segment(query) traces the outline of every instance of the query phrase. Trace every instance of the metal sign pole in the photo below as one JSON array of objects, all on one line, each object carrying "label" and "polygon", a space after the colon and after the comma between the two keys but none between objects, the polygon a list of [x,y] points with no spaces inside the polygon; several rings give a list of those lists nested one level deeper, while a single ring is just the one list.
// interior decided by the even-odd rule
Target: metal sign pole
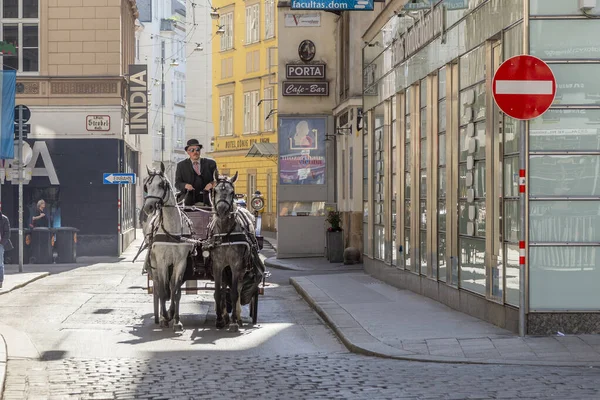
[{"label": "metal sign pole", "polygon": [[18,191],[18,198],[19,206],[18,204],[19,220],[19,272],[23,272],[23,260],[24,256],[23,251],[23,164],[22,160],[23,144],[23,132],[24,128],[23,119],[23,106],[18,106],[19,119],[18,120],[18,152],[17,156],[18,170],[18,182],[19,186]]},{"label": "metal sign pole", "polygon": [[525,175],[526,171],[526,122],[521,120],[520,139],[520,154],[519,161],[520,165],[519,176],[519,190],[520,214],[519,218],[520,222],[519,237],[519,269],[520,273],[519,282],[520,286],[519,307],[519,334],[522,338],[527,334],[526,319],[526,249],[525,245],[526,235],[525,228],[526,208],[525,193],[526,179]]}]

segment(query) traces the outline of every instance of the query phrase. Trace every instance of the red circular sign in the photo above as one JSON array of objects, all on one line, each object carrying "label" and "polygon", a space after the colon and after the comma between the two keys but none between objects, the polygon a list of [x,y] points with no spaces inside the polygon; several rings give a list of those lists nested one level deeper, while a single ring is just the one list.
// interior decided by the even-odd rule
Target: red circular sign
[{"label": "red circular sign", "polygon": [[527,120],[536,118],[543,114],[553,103],[556,93],[556,81],[553,73],[547,64],[539,58],[528,55],[514,56],[507,60],[499,67],[494,76],[492,84],[494,100],[500,109],[510,117],[521,120]]}]

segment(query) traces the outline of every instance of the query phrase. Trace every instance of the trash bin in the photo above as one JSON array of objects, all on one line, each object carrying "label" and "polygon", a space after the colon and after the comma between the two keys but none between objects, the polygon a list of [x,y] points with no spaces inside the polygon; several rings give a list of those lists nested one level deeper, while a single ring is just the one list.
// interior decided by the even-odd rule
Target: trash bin
[{"label": "trash bin", "polygon": [[53,263],[53,240],[54,232],[50,228],[44,227],[37,227],[32,229],[31,252],[30,262],[33,264],[49,264]]},{"label": "trash bin", "polygon": [[75,263],[76,259],[77,235],[78,229],[71,227],[61,227],[55,229],[56,235],[55,249],[56,249],[58,254],[57,259],[57,263]]},{"label": "trash bin", "polygon": [[[6,264],[19,264],[19,228],[10,228],[10,239],[14,249],[5,253],[5,260],[4,258]],[[24,264],[28,264],[31,252],[31,229],[23,229],[23,245],[24,243],[23,252],[23,260]]]}]

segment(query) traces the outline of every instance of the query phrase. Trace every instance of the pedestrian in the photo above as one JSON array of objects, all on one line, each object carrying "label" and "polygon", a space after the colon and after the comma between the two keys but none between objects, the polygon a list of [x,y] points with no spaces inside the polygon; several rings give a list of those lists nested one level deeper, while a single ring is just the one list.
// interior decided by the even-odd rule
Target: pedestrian
[{"label": "pedestrian", "polygon": [[8,217],[0,211],[1,218],[0,223],[0,288],[2,288],[4,277],[4,255],[5,251],[9,251],[13,249],[13,246],[10,240],[10,223]]},{"label": "pedestrian", "polygon": [[47,227],[49,226],[48,222],[48,218],[45,213],[45,209],[46,205],[45,200],[41,199],[37,202],[37,206],[35,214],[32,219],[32,224],[34,228],[37,227]]}]

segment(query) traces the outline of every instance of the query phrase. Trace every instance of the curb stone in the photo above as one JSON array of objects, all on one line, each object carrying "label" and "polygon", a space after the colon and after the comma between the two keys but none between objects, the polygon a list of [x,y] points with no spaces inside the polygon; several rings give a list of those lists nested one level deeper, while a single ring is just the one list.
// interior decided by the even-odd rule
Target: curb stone
[{"label": "curb stone", "polygon": [[0,295],[3,295],[11,292],[17,289],[22,288],[26,286],[31,283],[46,277],[50,275],[50,273],[48,272],[44,272],[24,282],[18,284],[6,290],[1,290]]},{"label": "curb stone", "polygon": [[[335,308],[352,317],[341,306],[329,298],[326,293],[316,286],[308,279],[301,277],[299,278],[290,278],[290,283],[304,299],[330,327],[342,342],[351,352],[368,356],[408,361],[428,362],[454,364],[493,365],[545,366],[546,367],[600,367],[600,363],[596,362],[577,362],[543,361],[491,359],[479,359],[475,358],[471,359],[425,355],[416,355],[413,353],[394,348],[383,343],[371,335],[356,321],[360,330],[364,331],[363,336],[371,337],[365,342],[354,342],[351,337],[343,331],[348,328],[340,327],[333,319],[334,317],[327,312]],[[337,305],[326,310],[307,292],[300,282],[304,282],[315,287],[320,293],[320,297],[326,297],[330,299],[327,301],[328,305]]]},{"label": "curb stone", "polygon": [[0,334],[0,399],[2,399],[4,394],[4,388],[6,376],[7,368],[7,346],[4,338],[2,334]]}]

